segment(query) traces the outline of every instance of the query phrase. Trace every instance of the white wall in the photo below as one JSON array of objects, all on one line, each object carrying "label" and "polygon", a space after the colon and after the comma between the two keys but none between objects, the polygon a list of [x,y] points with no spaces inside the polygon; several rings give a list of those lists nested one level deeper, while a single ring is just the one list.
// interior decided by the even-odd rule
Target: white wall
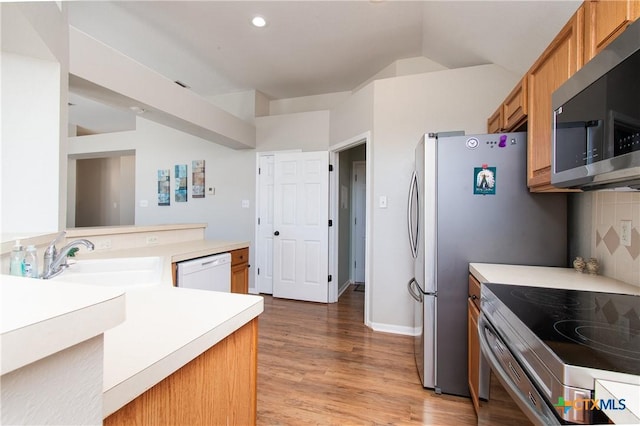
[{"label": "white wall", "polygon": [[2,107],[2,232],[24,232],[55,231],[59,229],[59,183],[60,165],[57,161],[60,149],[59,120],[60,109],[59,100],[60,96],[59,63],[17,55],[2,53],[2,104],[12,107]]},{"label": "white wall", "polygon": [[269,102],[269,115],[277,115],[324,110],[328,110],[340,103],[350,96],[352,92],[347,91],[343,92],[337,92],[310,96],[273,100]]},{"label": "white wall", "polygon": [[[209,223],[205,238],[248,240],[252,234],[253,220],[252,206],[248,209],[240,207],[242,200],[247,199],[253,207],[254,193],[254,169],[253,150],[233,150],[142,118],[138,117],[135,131],[85,136],[70,139],[70,153],[76,155],[84,153],[135,150],[135,171],[136,193],[135,221],[136,225],[175,223]],[[207,195],[202,199],[191,198],[191,186],[192,160],[205,159],[205,185],[215,187],[215,195]],[[188,164],[189,197],[186,203],[175,202],[174,194],[175,184],[175,167],[179,164]],[[157,173],[158,169],[169,169],[171,174],[171,206],[157,206]],[[140,201],[146,200],[149,207],[140,207]]]},{"label": "white wall", "polygon": [[353,94],[335,107],[331,109],[330,142],[332,146],[346,141],[363,134],[373,129],[373,83],[353,93]]},{"label": "white wall", "polygon": [[[373,137],[372,156],[366,161],[372,161],[373,183],[372,241],[373,245],[371,262],[372,272],[368,291],[372,292],[371,321],[374,329],[408,333],[413,332],[411,298],[406,290],[406,284],[412,276],[413,266],[406,236],[406,208],[409,181],[414,162],[414,148],[423,133],[464,129],[468,133],[486,133],[486,120],[516,83],[519,77],[495,65],[480,66],[374,81]],[[387,196],[388,208],[378,208],[379,196]]]},{"label": "white wall", "polygon": [[327,150],[329,145],[329,132],[330,114],[328,110],[307,112],[256,118],[256,149],[261,152],[282,150],[299,149],[306,151],[312,151]]},{"label": "white wall", "polygon": [[2,232],[40,232],[56,231],[64,226],[66,211],[66,158],[65,145],[67,126],[67,96],[68,30],[65,6],[51,3],[2,3],[2,54],[1,58],[2,100],[2,181],[1,222]]}]

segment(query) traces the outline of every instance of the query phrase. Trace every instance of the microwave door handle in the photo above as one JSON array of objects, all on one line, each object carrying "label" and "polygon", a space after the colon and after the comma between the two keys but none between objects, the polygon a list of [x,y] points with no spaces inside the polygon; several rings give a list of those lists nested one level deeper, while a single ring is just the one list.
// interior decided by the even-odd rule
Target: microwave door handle
[{"label": "microwave door handle", "polygon": [[552,411],[542,398],[538,398],[541,403],[541,412],[537,412],[530,406],[530,402],[526,399],[500,362],[485,334],[485,329],[490,330],[492,334],[497,335],[496,331],[488,322],[485,317],[484,313],[481,312],[478,321],[478,329],[480,349],[482,354],[501,383],[505,387],[509,394],[523,411],[526,411],[525,415],[537,425],[559,425],[561,424]]},{"label": "microwave door handle", "polygon": [[[416,234],[414,236],[414,224],[412,216],[412,212],[414,201],[414,195],[417,189],[417,174],[414,169],[412,175],[409,193],[407,212],[407,220],[409,241],[412,255],[413,259],[417,257],[417,233],[418,231],[417,226],[415,230]],[[416,225],[417,225],[418,221],[419,215],[419,203],[416,203],[416,212],[417,210]]]}]

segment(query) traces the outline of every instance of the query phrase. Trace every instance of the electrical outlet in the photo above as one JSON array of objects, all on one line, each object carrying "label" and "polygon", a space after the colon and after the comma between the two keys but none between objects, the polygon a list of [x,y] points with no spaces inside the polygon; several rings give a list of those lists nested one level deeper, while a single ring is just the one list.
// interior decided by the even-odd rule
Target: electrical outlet
[{"label": "electrical outlet", "polygon": [[112,248],[112,243],[111,239],[103,239],[105,240],[100,240],[96,245],[96,249],[99,250],[108,250]]},{"label": "electrical outlet", "polygon": [[631,246],[631,236],[632,222],[629,220],[624,220],[620,221],[620,244],[624,246]]},{"label": "electrical outlet", "polygon": [[146,239],[146,244],[149,245],[158,244],[158,237],[156,236],[147,236]]}]

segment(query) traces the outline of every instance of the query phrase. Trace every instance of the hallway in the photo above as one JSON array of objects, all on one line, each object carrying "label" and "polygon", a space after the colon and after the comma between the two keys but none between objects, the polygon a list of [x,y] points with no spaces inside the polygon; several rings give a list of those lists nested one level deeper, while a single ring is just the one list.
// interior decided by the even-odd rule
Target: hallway
[{"label": "hallway", "polygon": [[421,387],[413,358],[413,341],[411,337],[370,331],[363,323],[364,292],[354,291],[353,285],[341,297],[338,303],[326,305],[265,297],[265,312],[260,316],[258,364],[258,425],[346,424],[439,425],[476,425],[476,419],[472,404],[467,398],[436,394]]}]

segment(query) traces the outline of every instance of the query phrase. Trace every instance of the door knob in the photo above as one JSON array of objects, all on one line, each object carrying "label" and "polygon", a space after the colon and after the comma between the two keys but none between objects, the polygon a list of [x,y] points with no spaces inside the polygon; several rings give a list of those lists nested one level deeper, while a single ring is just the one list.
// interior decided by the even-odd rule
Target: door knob
[{"label": "door knob", "polygon": [[274,234],[276,236],[280,235],[279,231],[275,231]]}]

